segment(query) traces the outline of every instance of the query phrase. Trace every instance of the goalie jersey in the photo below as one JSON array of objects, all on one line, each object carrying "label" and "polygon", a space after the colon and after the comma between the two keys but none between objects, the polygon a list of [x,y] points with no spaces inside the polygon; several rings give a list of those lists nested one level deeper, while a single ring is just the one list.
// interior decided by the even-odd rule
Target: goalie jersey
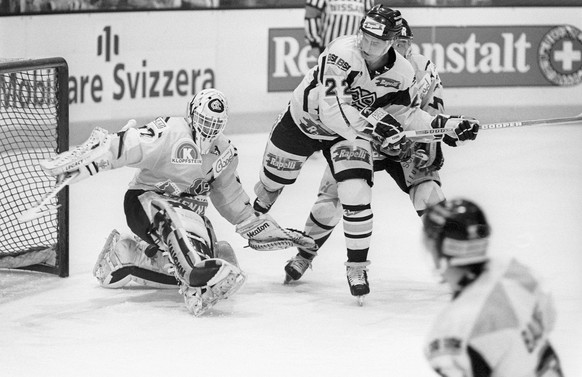
[{"label": "goalie jersey", "polygon": [[130,166],[139,169],[129,185],[129,189],[154,191],[175,197],[187,197],[195,201],[202,215],[209,197],[220,214],[233,225],[249,217],[253,213],[249,198],[242,186],[237,174],[238,156],[237,150],[222,133],[214,140],[208,153],[202,155],[199,141],[185,119],[181,117],[158,118],[138,128],[123,129],[113,138],[110,149],[113,156],[112,167]]},{"label": "goalie jersey", "polygon": [[555,309],[550,295],[542,290],[540,284],[528,268],[515,260],[507,262],[489,262],[489,267],[474,281],[467,286],[438,317],[429,336],[425,354],[433,369],[443,377],[488,377],[517,376],[521,377],[562,376],[559,361],[547,337],[553,328],[555,320]]},{"label": "goalie jersey", "polygon": [[294,90],[290,104],[290,112],[295,122],[306,135],[312,139],[333,140],[339,135],[348,140],[354,140],[357,136],[357,131],[362,131],[368,122],[359,114],[361,110],[367,107],[382,108],[395,117],[402,125],[404,130],[419,129],[429,129],[432,116],[420,109],[415,84],[415,72],[410,63],[392,48],[388,51],[389,63],[376,72],[369,72],[366,62],[357,45],[357,35],[340,37],[334,40],[319,57],[318,64],[308,72],[298,87]]}]

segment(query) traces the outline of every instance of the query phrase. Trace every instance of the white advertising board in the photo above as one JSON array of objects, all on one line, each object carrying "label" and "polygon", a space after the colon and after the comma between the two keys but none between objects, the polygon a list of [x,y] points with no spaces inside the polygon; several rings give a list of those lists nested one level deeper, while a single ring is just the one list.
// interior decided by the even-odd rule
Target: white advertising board
[{"label": "white advertising board", "polygon": [[[283,109],[290,95],[290,90],[316,60],[301,35],[304,14],[302,9],[275,9],[277,10],[179,11],[104,13],[5,17],[0,18],[0,56],[6,58],[64,57],[70,66],[70,117],[72,122],[151,117],[183,114],[188,99],[203,87],[216,86],[228,95],[232,113],[278,112]],[[445,91],[445,101],[448,107],[479,106],[545,106],[582,105],[582,35],[568,35],[548,50],[552,54],[559,52],[569,60],[569,69],[575,80],[564,86],[551,83],[538,73],[540,40],[546,31],[562,25],[572,25],[576,31],[582,29],[582,7],[557,8],[404,8],[402,12],[423,39],[436,34],[437,41],[416,41],[419,51],[433,51],[440,41],[438,36],[442,34],[454,53],[449,62],[464,67],[485,67],[483,72],[453,71],[450,81],[456,84]],[[502,72],[508,87],[483,85],[495,78],[495,58],[504,67],[509,67],[508,48],[500,43],[514,40],[511,59],[528,71]],[[452,43],[457,27],[463,43]],[[476,56],[481,59],[478,65],[468,63]],[[518,56],[518,52],[528,50],[528,55]],[[468,53],[469,41],[473,52]],[[532,81],[524,74],[532,74]]]}]

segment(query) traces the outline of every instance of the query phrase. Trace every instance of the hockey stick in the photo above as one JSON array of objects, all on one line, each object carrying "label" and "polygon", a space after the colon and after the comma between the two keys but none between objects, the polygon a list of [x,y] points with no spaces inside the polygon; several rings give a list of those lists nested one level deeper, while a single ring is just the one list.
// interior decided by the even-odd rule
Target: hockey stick
[{"label": "hockey stick", "polygon": [[58,181],[56,185],[46,194],[32,207],[20,213],[17,218],[19,222],[27,222],[55,212],[57,211],[60,205],[49,205],[50,200],[54,198],[60,191],[70,184],[73,179],[77,177],[80,173],[79,171],[65,173],[65,174],[62,180]]},{"label": "hockey stick", "polygon": [[[582,122],[582,114],[572,117],[532,120],[507,122],[484,124],[480,125],[480,130],[486,130],[518,127],[539,125],[562,124],[577,122]],[[422,141],[429,142],[439,142],[445,134],[454,133],[454,128],[442,128],[440,129],[417,130],[409,131],[404,131],[400,134],[394,136],[388,140],[393,139],[398,140],[402,134],[408,138],[413,140],[418,139],[428,139]],[[463,119],[459,118],[459,122]]]}]

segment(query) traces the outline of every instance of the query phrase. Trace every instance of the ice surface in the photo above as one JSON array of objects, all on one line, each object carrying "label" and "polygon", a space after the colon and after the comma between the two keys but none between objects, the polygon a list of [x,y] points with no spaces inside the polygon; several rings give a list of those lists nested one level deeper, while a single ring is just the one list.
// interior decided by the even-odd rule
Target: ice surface
[{"label": "ice surface", "polygon": [[[209,213],[220,239],[228,240],[238,253],[239,261],[249,280],[235,296],[219,304],[203,318],[190,317],[177,290],[126,289],[112,290],[100,288],[91,273],[95,259],[112,227],[127,232],[122,207],[123,195],[133,172],[131,168],[103,173],[71,187],[70,251],[71,276],[65,279],[27,272],[0,272],[0,376],[8,376],[314,376],[434,376],[422,357],[423,340],[433,318],[450,298],[445,287],[437,283],[420,243],[420,223],[409,201],[386,174],[377,174],[373,202],[375,227],[369,272],[371,291],[361,308],[350,295],[345,276],[345,249],[341,228],[336,230],[299,284],[283,286],[283,265],[296,251],[258,252],[244,248],[244,241],[213,209]],[[582,126],[553,126],[484,131],[476,142],[456,149],[445,147],[446,162],[441,174],[445,195],[472,198],[484,208],[493,227],[492,254],[504,257],[515,256],[539,271],[556,296],[559,317],[553,339],[567,376],[582,376],[582,198],[580,188],[582,184]],[[317,185],[325,162],[322,157],[309,160],[296,185],[286,188],[271,213],[283,226],[301,228],[316,196]],[[239,174],[251,198],[267,134],[229,135],[239,150],[241,162]]]}]

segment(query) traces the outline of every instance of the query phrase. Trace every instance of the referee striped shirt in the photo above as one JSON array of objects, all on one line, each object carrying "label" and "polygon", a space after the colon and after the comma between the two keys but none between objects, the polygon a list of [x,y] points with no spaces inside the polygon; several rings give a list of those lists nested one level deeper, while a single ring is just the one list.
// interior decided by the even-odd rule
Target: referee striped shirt
[{"label": "referee striped shirt", "polygon": [[340,36],[356,34],[358,30],[360,22],[363,17],[374,5],[374,0],[306,0],[305,25],[305,35],[308,42],[313,46],[319,46],[322,51],[331,41]]}]

